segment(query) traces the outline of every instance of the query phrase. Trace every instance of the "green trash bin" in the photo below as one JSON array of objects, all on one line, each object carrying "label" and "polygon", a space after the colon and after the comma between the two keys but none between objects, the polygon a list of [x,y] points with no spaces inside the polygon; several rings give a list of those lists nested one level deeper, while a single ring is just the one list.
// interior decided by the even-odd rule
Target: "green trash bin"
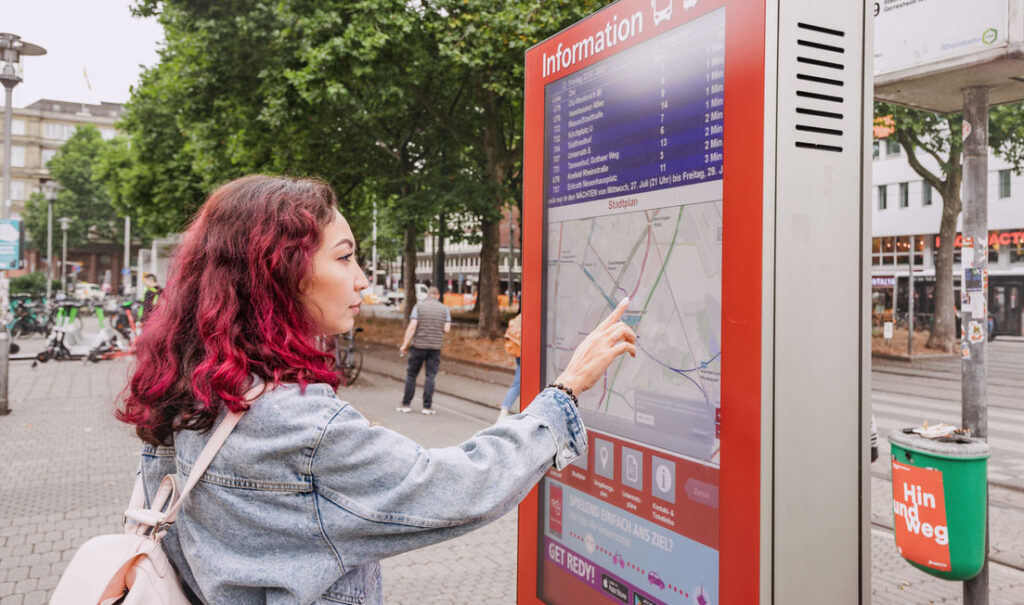
[{"label": "green trash bin", "polygon": [[947,580],[962,581],[975,577],[982,570],[986,555],[985,541],[987,520],[987,461],[991,452],[986,442],[961,436],[929,440],[914,433],[896,431],[889,435],[891,449],[894,525],[896,545],[902,556],[912,565],[930,574]]}]

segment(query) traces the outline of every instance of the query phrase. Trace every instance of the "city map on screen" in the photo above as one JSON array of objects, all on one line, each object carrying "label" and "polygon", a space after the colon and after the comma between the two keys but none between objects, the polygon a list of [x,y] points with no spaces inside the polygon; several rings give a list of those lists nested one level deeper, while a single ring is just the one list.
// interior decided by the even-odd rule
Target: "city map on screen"
[{"label": "city map on screen", "polygon": [[546,86],[545,144],[548,148],[545,163],[547,223],[544,345],[546,380],[554,380],[567,364],[576,346],[627,295],[632,300],[623,319],[638,333],[637,359],[618,359],[599,383],[579,399],[588,427],[677,453],[716,468],[719,460],[720,416],[723,107],[724,89],[724,11],[717,11]]}]

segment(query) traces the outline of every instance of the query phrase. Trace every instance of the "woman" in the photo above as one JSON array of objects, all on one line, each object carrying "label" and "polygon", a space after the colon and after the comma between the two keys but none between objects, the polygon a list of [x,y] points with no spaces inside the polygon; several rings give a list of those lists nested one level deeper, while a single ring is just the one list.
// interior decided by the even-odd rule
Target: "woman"
[{"label": "woman", "polygon": [[[354,407],[336,398],[337,379],[319,337],[351,330],[367,281],[356,260],[356,243],[329,187],[317,181],[252,175],[222,186],[211,195],[188,230],[176,258],[170,284],[138,344],[137,362],[119,418],[136,426],[144,445],[140,469],[148,502],[164,474],[176,472],[182,482],[224,410],[248,409],[187,501],[162,545],[197,603],[381,603],[380,559],[461,535],[501,516],[517,504],[552,465],[562,469],[587,448],[585,429],[567,391],[579,393],[593,385],[617,355],[635,352],[635,334],[618,320],[626,301],[584,341],[559,379],[560,388],[546,388],[522,415],[512,416],[455,447],[427,450],[389,429],[371,426]],[[253,385],[263,385],[263,393],[249,404],[242,397]]]}]

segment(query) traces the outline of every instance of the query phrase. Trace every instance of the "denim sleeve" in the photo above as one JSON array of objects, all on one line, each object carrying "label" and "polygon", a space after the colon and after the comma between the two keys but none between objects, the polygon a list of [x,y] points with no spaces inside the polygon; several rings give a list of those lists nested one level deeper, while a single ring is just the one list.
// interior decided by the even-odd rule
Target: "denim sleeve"
[{"label": "denim sleeve", "polygon": [[349,405],[343,405],[324,427],[311,455],[309,471],[314,483],[318,515],[323,534],[345,569],[449,539],[497,519],[519,503],[553,464],[561,469],[587,450],[585,428],[573,404],[562,392],[549,388],[536,397],[524,413],[504,419],[457,446],[427,450],[392,430],[372,425]]}]

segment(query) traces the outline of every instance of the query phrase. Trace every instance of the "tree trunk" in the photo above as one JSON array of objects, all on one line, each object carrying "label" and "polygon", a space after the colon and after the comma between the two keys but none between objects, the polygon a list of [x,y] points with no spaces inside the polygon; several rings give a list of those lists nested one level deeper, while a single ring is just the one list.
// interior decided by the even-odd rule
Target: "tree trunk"
[{"label": "tree trunk", "polygon": [[954,294],[953,283],[953,256],[955,243],[956,225],[961,209],[961,201],[959,193],[959,179],[954,179],[958,182],[956,187],[950,187],[943,191],[943,211],[940,226],[940,244],[936,261],[935,303],[934,318],[927,348],[953,352],[956,346]]},{"label": "tree trunk", "polygon": [[496,338],[502,334],[498,305],[499,284],[498,262],[501,221],[500,217],[496,220],[482,220],[481,227],[483,236],[480,257],[479,287],[477,297],[479,311],[478,332],[482,337],[491,338]]},{"label": "tree trunk", "polygon": [[415,286],[416,282],[417,250],[417,243],[418,231],[414,225],[410,225],[405,228],[405,243],[403,256],[405,304],[403,314],[404,315],[403,324],[407,325],[413,309],[416,303],[416,295]]}]

